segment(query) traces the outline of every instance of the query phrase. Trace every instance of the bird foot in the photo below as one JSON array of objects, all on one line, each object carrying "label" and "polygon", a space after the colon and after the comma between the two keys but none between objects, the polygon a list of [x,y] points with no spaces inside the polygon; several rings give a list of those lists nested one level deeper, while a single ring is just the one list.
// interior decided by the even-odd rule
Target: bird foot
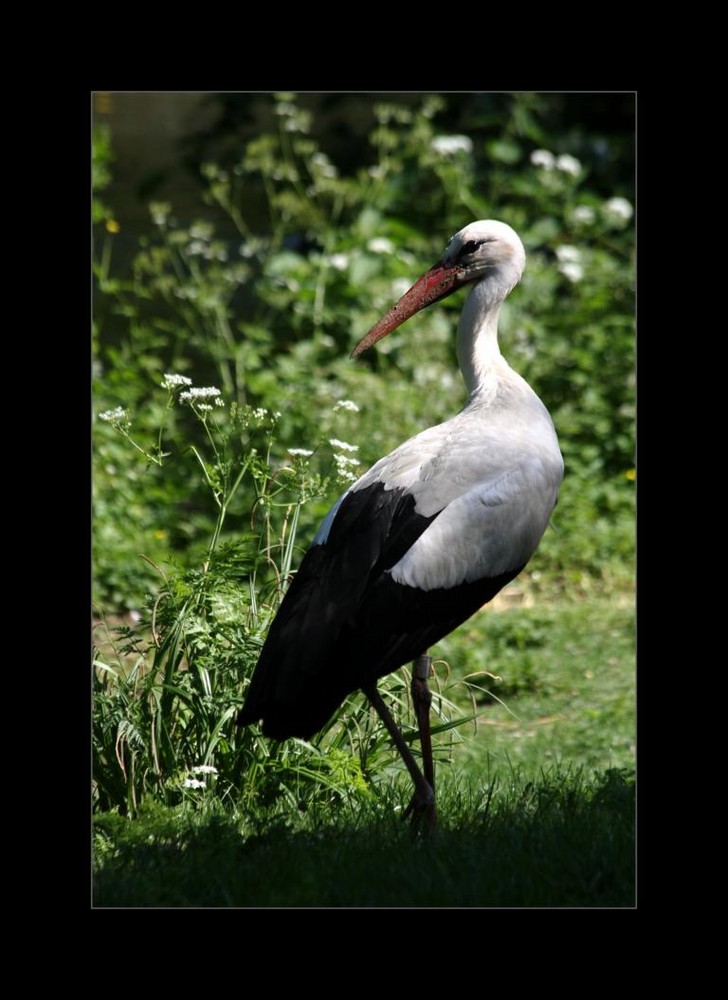
[{"label": "bird foot", "polygon": [[425,835],[431,835],[437,829],[437,813],[434,793],[428,785],[427,788],[416,790],[409,804],[402,815],[403,820],[411,817],[410,827],[412,835],[416,836],[421,830]]}]

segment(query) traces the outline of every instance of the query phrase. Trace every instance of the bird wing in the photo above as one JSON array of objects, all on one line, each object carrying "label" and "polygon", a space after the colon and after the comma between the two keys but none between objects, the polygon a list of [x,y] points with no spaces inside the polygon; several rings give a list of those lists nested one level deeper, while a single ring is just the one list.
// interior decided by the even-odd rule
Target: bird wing
[{"label": "bird wing", "polygon": [[393,670],[443,637],[492,597],[520,571],[535,550],[553,508],[561,475],[560,458],[545,466],[542,457],[533,457],[515,427],[507,451],[489,430],[461,416],[417,435],[373,466],[337,502],[326,517],[285,596],[265,642],[238,719],[241,725],[263,719],[263,733],[274,737],[309,736],[320,729],[350,692]]},{"label": "bird wing", "polygon": [[447,504],[391,569],[392,578],[397,583],[427,591],[500,576],[526,564],[536,550],[555,505],[560,481],[560,472],[550,464],[534,458],[524,458],[491,478],[476,483]]},{"label": "bird wing", "polygon": [[[402,489],[388,489],[380,482],[349,490],[337,503],[322,540],[322,531],[304,557],[271,626],[256,667],[238,721],[242,725],[264,718],[265,734],[276,736],[275,728],[287,728],[304,720],[313,713],[322,720],[318,726],[298,726],[295,735],[310,735],[326,721],[347,694],[359,686],[344,665],[332,661],[332,653],[348,624],[351,629],[364,592],[381,572],[398,561],[432,520],[414,513],[414,499]],[[319,695],[317,702],[306,707],[316,692],[326,688],[327,701]]]}]

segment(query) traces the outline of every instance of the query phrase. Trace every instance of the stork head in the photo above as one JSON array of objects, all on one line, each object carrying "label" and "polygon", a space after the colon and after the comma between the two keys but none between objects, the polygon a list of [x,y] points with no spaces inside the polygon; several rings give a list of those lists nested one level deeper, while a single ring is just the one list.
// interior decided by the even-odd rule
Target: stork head
[{"label": "stork head", "polygon": [[351,356],[357,356],[395,329],[420,310],[442,299],[467,284],[487,280],[493,291],[493,303],[502,301],[520,279],[525,265],[526,256],[522,242],[514,230],[506,224],[495,220],[482,220],[469,224],[452,237],[441,259],[414,284],[389,311],[365,336],[354,349]]}]

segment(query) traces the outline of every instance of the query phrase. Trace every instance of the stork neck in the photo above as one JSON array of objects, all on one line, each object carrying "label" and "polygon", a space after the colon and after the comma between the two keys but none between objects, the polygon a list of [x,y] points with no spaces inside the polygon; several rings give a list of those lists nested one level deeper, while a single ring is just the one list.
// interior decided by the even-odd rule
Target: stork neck
[{"label": "stork neck", "polygon": [[498,318],[504,296],[499,296],[492,280],[484,280],[474,286],[467,298],[461,315],[458,329],[457,350],[459,365],[468,390],[471,395],[483,385],[489,373],[498,363],[503,361],[498,342]]}]

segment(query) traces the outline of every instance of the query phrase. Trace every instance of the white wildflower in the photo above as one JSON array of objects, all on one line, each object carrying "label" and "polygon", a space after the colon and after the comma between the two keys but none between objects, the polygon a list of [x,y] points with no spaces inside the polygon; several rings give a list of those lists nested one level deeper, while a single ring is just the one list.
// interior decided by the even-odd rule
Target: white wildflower
[{"label": "white wildflower", "polygon": [[356,481],[357,475],[352,469],[360,464],[359,460],[343,454],[337,453],[334,458],[337,473],[340,479],[350,482]]},{"label": "white wildflower", "polygon": [[575,177],[580,174],[582,167],[579,160],[569,154],[561,154],[556,160],[556,168],[562,172],[567,173]]},{"label": "white wildflower", "polygon": [[311,162],[315,164],[322,176],[332,178],[337,176],[337,171],[335,166],[333,165],[325,154],[321,152],[316,152],[311,158]]},{"label": "white wildflower", "polygon": [[580,262],[581,258],[581,252],[579,248],[572,245],[561,245],[556,248],[555,253],[560,263],[571,262]]},{"label": "white wildflower", "polygon": [[335,439],[329,439],[329,443],[332,447],[351,452],[359,450],[359,446],[350,444],[346,442],[333,438]]},{"label": "white wildflower", "polygon": [[595,218],[595,214],[594,209],[590,206],[584,205],[580,205],[575,207],[572,214],[573,221],[576,223],[585,224],[590,224],[594,222]]},{"label": "white wildflower", "polygon": [[296,104],[284,101],[281,101],[275,106],[274,111],[276,115],[283,117],[287,117],[295,114],[297,110]]},{"label": "white wildflower", "polygon": [[225,404],[224,400],[220,397],[216,397],[214,400],[214,404],[219,407],[223,407],[226,405]]},{"label": "white wildflower", "polygon": [[539,149],[531,152],[530,160],[533,165],[542,167],[547,170],[553,170],[555,165],[555,157],[550,151],[543,149]]},{"label": "white wildflower", "polygon": [[392,242],[387,237],[377,237],[369,240],[367,244],[367,249],[373,253],[385,253],[389,254],[393,253],[395,248]]},{"label": "white wildflower", "polygon": [[183,787],[187,788],[198,789],[205,789],[206,785],[205,781],[192,778],[186,778],[183,782]]},{"label": "white wildflower", "polygon": [[308,449],[302,448],[289,448],[287,453],[295,457],[299,456],[302,457],[309,457],[313,455],[313,451]]},{"label": "white wildflower", "polygon": [[367,173],[368,171],[369,176],[376,180],[380,179],[384,177],[386,172],[384,168],[380,165],[376,164],[369,167]]},{"label": "white wildflower", "polygon": [[187,249],[188,254],[192,256],[201,255],[205,255],[207,250],[206,244],[200,240],[193,240],[188,244]]},{"label": "white wildflower", "polygon": [[633,214],[633,208],[630,202],[626,199],[622,197],[613,197],[606,202],[604,206],[606,213],[619,221],[629,221]]},{"label": "white wildflower", "polygon": [[336,453],[334,456],[334,460],[338,467],[343,468],[350,466],[357,466],[361,464],[358,458],[347,455]]},{"label": "white wildflower", "polygon": [[555,251],[558,261],[558,270],[573,283],[580,281],[583,277],[584,271],[582,263],[582,252],[578,247],[564,244],[557,247]]},{"label": "white wildflower", "polygon": [[125,420],[128,420],[128,416],[126,410],[120,406],[112,410],[105,411],[99,414],[98,418],[103,421],[113,423],[118,423]]},{"label": "white wildflower", "polygon": [[272,415],[273,419],[276,420],[280,419],[282,415],[282,411],[274,411]]},{"label": "white wildflower", "polygon": [[434,137],[431,143],[431,149],[435,152],[441,155],[446,156],[454,155],[461,152],[468,154],[472,153],[473,149],[473,142],[468,136],[462,135],[453,135],[449,136],[440,136]]},{"label": "white wildflower", "polygon": [[253,415],[255,419],[261,420],[265,419],[268,415],[268,409],[261,407],[253,409]]},{"label": "white wildflower", "polygon": [[217,768],[211,765],[199,765],[192,768],[192,774],[218,774]]},{"label": "white wildflower", "polygon": [[337,270],[342,271],[348,269],[349,259],[348,255],[341,253],[331,255],[328,259],[330,266]]},{"label": "white wildflower", "polygon": [[212,412],[213,407],[211,405],[203,403],[199,403],[195,405],[199,412]]},{"label": "white wildflower", "polygon": [[359,412],[359,408],[357,404],[350,400],[339,400],[333,408],[334,413],[338,410],[346,410],[352,412]]},{"label": "white wildflower", "polygon": [[198,388],[193,388],[180,394],[180,400],[184,402],[195,402],[199,400],[215,398],[220,396],[220,390],[215,387],[202,387]]},{"label": "white wildflower", "polygon": [[175,374],[165,374],[161,387],[168,390],[183,386],[189,386],[192,384],[192,380],[186,376]]},{"label": "white wildflower", "polygon": [[582,265],[577,262],[565,262],[559,265],[559,270],[567,279],[573,283],[580,281],[583,277],[584,271]]},{"label": "white wildflower", "polygon": [[171,211],[171,206],[169,203],[155,202],[150,204],[150,211],[153,223],[160,227],[165,225]]}]

